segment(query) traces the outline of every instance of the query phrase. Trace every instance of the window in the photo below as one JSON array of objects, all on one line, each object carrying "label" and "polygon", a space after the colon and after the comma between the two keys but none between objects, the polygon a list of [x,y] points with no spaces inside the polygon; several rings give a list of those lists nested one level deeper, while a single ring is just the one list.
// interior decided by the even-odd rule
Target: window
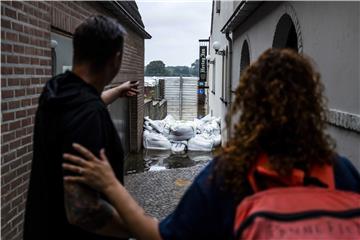
[{"label": "window", "polygon": [[225,97],[226,85],[226,56],[228,55],[226,55],[222,57],[222,83],[221,96],[221,100],[224,101],[225,101]]},{"label": "window", "polygon": [[247,40],[245,40],[242,47],[241,53],[240,70],[240,76],[241,76],[246,67],[250,64],[250,59],[249,46]]},{"label": "window", "polygon": [[57,71],[56,64],[57,64],[56,59],[56,53],[55,48],[51,48],[51,61],[52,65],[51,63],[52,76],[55,76]]},{"label": "window", "polygon": [[284,14],[280,19],[276,27],[276,28],[273,41],[273,47],[276,48],[291,48],[297,51],[299,51],[298,46],[298,37],[296,31],[295,26],[291,18],[288,14]]},{"label": "window", "polygon": [[229,98],[230,90],[230,85],[228,79],[229,79],[228,75],[230,74],[228,70],[228,47],[226,47],[225,54],[222,58],[222,88],[221,99],[226,105],[227,103]]},{"label": "window", "polygon": [[212,65],[212,91],[210,91],[214,94],[215,94],[216,84],[215,77],[216,79],[216,67],[215,58],[214,61]]},{"label": "window", "polygon": [[216,2],[215,1],[216,9],[216,13],[220,13],[221,1],[219,0],[215,0]]},{"label": "window", "polygon": [[51,32],[51,39],[56,41],[57,45],[54,49],[52,55],[55,59],[52,64],[54,65],[53,68],[53,73],[54,75],[62,73],[66,71],[67,70],[71,70],[72,66],[73,47],[72,42],[72,37],[69,35],[65,33],[59,32]]}]

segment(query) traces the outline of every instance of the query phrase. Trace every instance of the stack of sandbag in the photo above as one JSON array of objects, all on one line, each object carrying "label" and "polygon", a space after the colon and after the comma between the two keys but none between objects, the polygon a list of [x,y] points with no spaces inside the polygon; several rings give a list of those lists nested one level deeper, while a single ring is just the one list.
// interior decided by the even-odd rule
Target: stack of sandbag
[{"label": "stack of sandbag", "polygon": [[220,118],[212,117],[208,115],[201,119],[194,119],[194,121],[176,121],[170,114],[162,120],[153,120],[148,117],[144,117],[144,147],[147,149],[170,150],[174,153],[178,153],[181,154],[186,152],[186,150],[195,151],[210,151],[215,147],[221,145],[221,137]]},{"label": "stack of sandbag", "polygon": [[210,151],[215,147],[219,146],[221,143],[221,137],[220,118],[212,117],[209,114],[201,119],[194,119],[194,123],[196,127],[196,136],[188,141],[188,149],[192,151]]}]

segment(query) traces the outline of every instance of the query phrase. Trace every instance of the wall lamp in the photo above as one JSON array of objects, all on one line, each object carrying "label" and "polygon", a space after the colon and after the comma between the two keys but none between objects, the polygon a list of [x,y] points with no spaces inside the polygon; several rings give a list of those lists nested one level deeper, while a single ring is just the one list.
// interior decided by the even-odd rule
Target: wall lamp
[{"label": "wall lamp", "polygon": [[51,45],[50,43],[51,47],[52,48],[56,48],[58,44],[59,43],[55,40],[51,40]]},{"label": "wall lamp", "polygon": [[211,60],[211,55],[207,55],[206,58],[207,62],[210,64],[214,64],[215,62],[215,60]]},{"label": "wall lamp", "polygon": [[215,52],[215,54],[217,54],[223,56],[225,55],[225,51],[224,50],[220,50],[221,46],[221,44],[217,41],[215,41],[212,46],[214,48]]}]

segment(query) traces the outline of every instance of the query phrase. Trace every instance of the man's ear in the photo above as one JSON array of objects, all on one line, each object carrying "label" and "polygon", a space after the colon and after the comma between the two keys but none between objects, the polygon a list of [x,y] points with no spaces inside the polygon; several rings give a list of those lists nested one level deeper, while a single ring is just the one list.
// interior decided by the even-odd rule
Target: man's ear
[{"label": "man's ear", "polygon": [[117,51],[119,52],[116,52],[115,58],[115,62],[116,66],[118,66],[120,68],[122,61],[122,55],[123,55],[121,51]]}]

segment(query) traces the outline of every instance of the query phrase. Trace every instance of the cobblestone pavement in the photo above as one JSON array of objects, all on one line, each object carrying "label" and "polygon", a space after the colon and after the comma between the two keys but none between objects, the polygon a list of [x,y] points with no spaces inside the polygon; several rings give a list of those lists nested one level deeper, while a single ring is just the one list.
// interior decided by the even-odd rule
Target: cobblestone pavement
[{"label": "cobblestone pavement", "polygon": [[173,169],[169,169],[161,171],[154,171],[135,174],[132,174],[125,176],[125,186],[137,201],[145,210],[148,214],[161,220],[173,211],[180,199],[195,177],[203,168],[207,164],[203,164],[190,167]]}]

